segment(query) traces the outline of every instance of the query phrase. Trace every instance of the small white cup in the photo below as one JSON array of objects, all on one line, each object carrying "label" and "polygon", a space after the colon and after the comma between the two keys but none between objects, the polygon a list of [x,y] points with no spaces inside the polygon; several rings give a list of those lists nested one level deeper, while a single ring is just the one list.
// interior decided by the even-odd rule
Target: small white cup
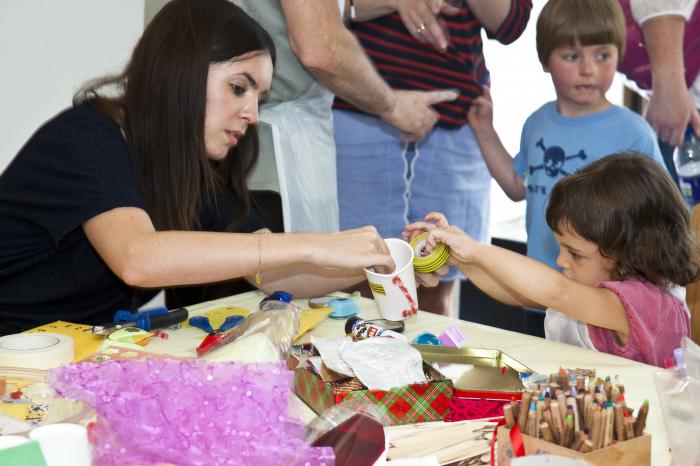
[{"label": "small white cup", "polygon": [[[418,307],[416,284],[413,265],[414,253],[413,248],[407,242],[397,238],[384,239],[389,249],[390,254],[396,265],[395,271],[390,274],[381,274],[369,269],[364,269],[376,303],[383,319],[394,321],[401,321],[412,315],[412,311]],[[412,307],[411,302],[400,286],[403,285],[414,305]]]},{"label": "small white cup", "polygon": [[78,424],[58,423],[38,427],[29,432],[29,438],[37,441],[48,466],[91,466],[91,452],[86,428]]}]

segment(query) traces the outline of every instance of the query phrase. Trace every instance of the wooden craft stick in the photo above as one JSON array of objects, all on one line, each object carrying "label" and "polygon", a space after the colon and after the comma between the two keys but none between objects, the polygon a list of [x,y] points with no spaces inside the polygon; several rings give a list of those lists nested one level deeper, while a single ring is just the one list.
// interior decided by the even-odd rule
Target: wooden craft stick
[{"label": "wooden craft stick", "polygon": [[625,436],[625,440],[630,440],[634,438],[634,419],[632,416],[628,415],[624,418]]},{"label": "wooden craft stick", "polygon": [[561,445],[568,448],[571,442],[571,438],[573,434],[573,416],[569,415],[566,420],[564,427],[562,438]]},{"label": "wooden craft stick", "polygon": [[575,438],[574,441],[571,446],[571,449],[575,450],[579,450],[582,444],[588,439],[588,435],[583,431],[579,431],[575,434]]},{"label": "wooden craft stick", "polygon": [[642,435],[646,425],[646,420],[648,413],[649,408],[649,404],[648,400],[645,400],[640,408],[636,419],[634,423],[634,427],[633,429],[635,438]]},{"label": "wooden craft stick", "polygon": [[592,451],[593,449],[593,444],[590,439],[586,439],[582,444],[578,451],[582,453],[586,453]]},{"label": "wooden craft stick", "polygon": [[507,429],[512,429],[515,424],[515,420],[512,407],[511,404],[505,404],[503,407],[504,416],[506,424]]},{"label": "wooden craft stick", "polygon": [[553,401],[550,406],[552,420],[558,443],[561,444],[563,440],[564,426],[560,416],[559,404],[557,401]]},{"label": "wooden craft stick", "polygon": [[543,413],[543,418],[544,420],[549,426],[554,438],[554,443],[559,443],[559,437],[560,433],[557,432],[553,420],[551,409],[544,408]]},{"label": "wooden craft stick", "polygon": [[591,432],[590,437],[593,445],[593,449],[599,449],[599,439],[601,434],[602,426],[602,414],[601,410],[597,409],[592,413],[592,424],[590,432]]},{"label": "wooden craft stick", "polygon": [[518,424],[521,431],[525,432],[525,428],[526,426],[530,401],[532,397],[532,393],[526,390],[522,395],[521,403],[518,418]]},{"label": "wooden craft stick", "polygon": [[614,423],[615,437],[617,441],[624,441],[625,439],[624,428],[624,424],[623,407],[617,402],[614,406]]},{"label": "wooden craft stick", "polygon": [[539,426],[539,430],[542,435],[543,440],[547,441],[548,442],[555,443],[553,435],[552,430],[547,422],[541,422]]}]

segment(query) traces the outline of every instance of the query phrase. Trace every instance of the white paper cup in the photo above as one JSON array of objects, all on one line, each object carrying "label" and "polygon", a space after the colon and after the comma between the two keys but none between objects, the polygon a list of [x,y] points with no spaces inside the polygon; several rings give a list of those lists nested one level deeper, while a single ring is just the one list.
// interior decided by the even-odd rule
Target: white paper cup
[{"label": "white paper cup", "polygon": [[90,446],[88,440],[87,429],[83,426],[77,424],[61,423],[57,423],[38,427],[29,432],[29,438],[37,441],[48,466],[91,466],[91,455]]},{"label": "white paper cup", "polygon": [[414,251],[408,242],[396,238],[389,238],[385,240],[396,266],[394,272],[390,274],[381,274],[369,269],[365,269],[366,276],[382,318],[393,321],[401,321],[413,314],[418,308],[416,285],[413,265]]}]

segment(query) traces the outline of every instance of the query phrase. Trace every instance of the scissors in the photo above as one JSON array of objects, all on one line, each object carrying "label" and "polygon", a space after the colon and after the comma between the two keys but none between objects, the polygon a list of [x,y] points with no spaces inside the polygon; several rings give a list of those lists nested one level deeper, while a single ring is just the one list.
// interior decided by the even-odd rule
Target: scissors
[{"label": "scissors", "polygon": [[204,331],[209,335],[214,335],[222,333],[236,326],[244,320],[244,317],[239,315],[229,315],[219,327],[218,329],[214,330],[211,325],[209,317],[203,316],[199,316],[191,317],[188,322],[192,326],[200,329]]}]

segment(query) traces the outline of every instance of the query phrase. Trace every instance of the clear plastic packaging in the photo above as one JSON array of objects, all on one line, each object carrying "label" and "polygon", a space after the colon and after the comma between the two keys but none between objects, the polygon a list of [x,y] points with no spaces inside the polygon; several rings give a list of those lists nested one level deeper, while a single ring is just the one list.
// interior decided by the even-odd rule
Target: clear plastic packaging
[{"label": "clear plastic packaging", "polygon": [[[46,371],[42,370],[7,367],[0,367],[0,377],[6,380],[6,392],[4,396],[9,397],[9,393],[18,390],[22,391],[22,396],[19,402],[30,404],[30,409],[33,414],[29,424],[34,427],[56,423],[72,423],[84,425],[95,418],[95,413],[92,408],[80,401],[57,396],[46,380]],[[13,432],[14,434],[27,435],[28,431],[23,432]],[[8,399],[0,402],[7,403],[14,402],[14,400]],[[0,431],[0,435],[9,433]]]},{"label": "clear plastic packaging", "polygon": [[700,346],[692,342],[688,337],[683,340],[683,361],[675,367],[654,373],[654,380],[661,404],[665,424],[673,459],[674,466],[694,466],[700,464],[700,417]]},{"label": "clear plastic packaging", "polygon": [[383,464],[386,458],[387,446],[382,424],[374,406],[355,399],[355,401],[333,406],[323,412],[307,426],[306,442],[315,447],[332,447],[335,454],[335,466],[346,466],[378,464]]},{"label": "clear plastic packaging", "polygon": [[269,299],[261,302],[258,309],[247,316],[245,320],[226,335],[226,343],[232,342],[259,333],[264,334],[277,350],[280,358],[286,360],[299,326],[301,309],[293,303],[279,300]]}]

